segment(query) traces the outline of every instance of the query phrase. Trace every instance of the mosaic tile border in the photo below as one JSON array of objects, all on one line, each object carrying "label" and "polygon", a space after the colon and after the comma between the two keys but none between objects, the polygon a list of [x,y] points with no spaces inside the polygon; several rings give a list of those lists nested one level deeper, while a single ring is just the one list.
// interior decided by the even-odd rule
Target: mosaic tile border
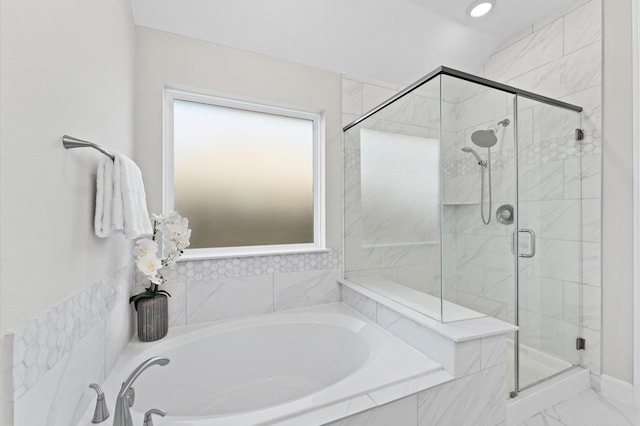
[{"label": "mosaic tile border", "polygon": [[[520,165],[530,165],[590,156],[599,156],[601,152],[601,138],[592,134],[587,134],[581,144],[573,139],[559,138],[545,141],[532,145],[521,147],[519,153],[521,160]],[[444,159],[444,172],[446,177],[454,177],[465,176],[477,173],[478,171],[476,162],[470,157]],[[513,150],[492,151],[492,167],[494,171],[513,168],[514,154]],[[359,170],[360,166],[360,150],[345,148],[344,168]]]},{"label": "mosaic tile border", "polygon": [[[326,252],[272,255],[262,256],[226,258],[218,259],[185,260],[178,262],[175,268],[166,274],[166,278],[173,281],[184,282],[188,280],[196,280],[255,276],[274,273],[293,272],[333,269],[341,269],[341,250],[332,248]],[[137,271],[136,276],[136,284],[143,283],[144,277]]]},{"label": "mosaic tile border", "polygon": [[9,332],[5,338],[12,340],[13,354],[13,397],[15,402],[32,387],[85,337],[100,320],[104,319],[108,312],[113,308],[118,291],[118,287],[123,284],[131,286],[132,282],[134,264],[131,263],[93,284],[87,286],[58,305],[44,312],[25,324]]}]

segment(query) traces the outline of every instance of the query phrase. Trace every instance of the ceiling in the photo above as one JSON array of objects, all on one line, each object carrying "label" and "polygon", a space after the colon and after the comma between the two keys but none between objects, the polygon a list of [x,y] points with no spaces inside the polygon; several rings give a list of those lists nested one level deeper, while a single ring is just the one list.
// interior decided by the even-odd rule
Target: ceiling
[{"label": "ceiling", "polygon": [[574,0],[497,0],[496,6],[490,15],[477,19],[468,18],[466,11],[472,0],[193,0],[132,0],[135,24],[287,60],[334,72],[401,85],[409,84],[440,65],[444,65],[477,74],[481,72],[483,63],[503,42],[533,23],[574,2]]}]

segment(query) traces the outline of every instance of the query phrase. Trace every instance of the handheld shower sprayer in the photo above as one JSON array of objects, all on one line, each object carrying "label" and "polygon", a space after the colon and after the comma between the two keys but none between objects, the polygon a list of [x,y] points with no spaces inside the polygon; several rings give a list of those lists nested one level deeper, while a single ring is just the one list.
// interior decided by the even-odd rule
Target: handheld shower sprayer
[{"label": "handheld shower sprayer", "polygon": [[487,166],[487,162],[481,158],[477,152],[471,148],[469,147],[464,147],[460,149],[464,152],[469,153],[471,153],[476,158],[478,165],[482,166],[483,168]]}]

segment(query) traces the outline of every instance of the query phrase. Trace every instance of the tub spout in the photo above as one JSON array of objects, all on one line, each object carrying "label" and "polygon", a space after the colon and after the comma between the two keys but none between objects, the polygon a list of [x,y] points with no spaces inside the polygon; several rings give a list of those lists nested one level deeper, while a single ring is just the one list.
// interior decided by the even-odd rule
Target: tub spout
[{"label": "tub spout", "polygon": [[154,365],[166,366],[171,361],[165,357],[152,357],[138,366],[123,383],[120,391],[117,397],[113,426],[133,426],[130,410],[130,408],[134,403],[135,394],[132,385],[139,375],[148,368]]}]

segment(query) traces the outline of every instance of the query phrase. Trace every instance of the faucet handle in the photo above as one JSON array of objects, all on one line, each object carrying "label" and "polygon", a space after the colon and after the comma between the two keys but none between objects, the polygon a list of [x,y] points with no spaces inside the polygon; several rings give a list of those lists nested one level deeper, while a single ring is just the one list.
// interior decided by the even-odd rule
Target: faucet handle
[{"label": "faucet handle", "polygon": [[125,398],[129,407],[131,407],[134,405],[135,399],[135,391],[133,387],[131,387],[126,391],[125,396]]},{"label": "faucet handle", "polygon": [[143,426],[153,426],[152,415],[155,414],[160,415],[158,416],[164,417],[167,413],[166,411],[159,409],[150,409],[145,413]]},{"label": "faucet handle", "polygon": [[92,419],[92,423],[96,424],[104,421],[108,418],[110,414],[107,407],[103,390],[97,383],[92,383],[88,386],[93,389],[97,392],[97,399],[94,414]]}]

